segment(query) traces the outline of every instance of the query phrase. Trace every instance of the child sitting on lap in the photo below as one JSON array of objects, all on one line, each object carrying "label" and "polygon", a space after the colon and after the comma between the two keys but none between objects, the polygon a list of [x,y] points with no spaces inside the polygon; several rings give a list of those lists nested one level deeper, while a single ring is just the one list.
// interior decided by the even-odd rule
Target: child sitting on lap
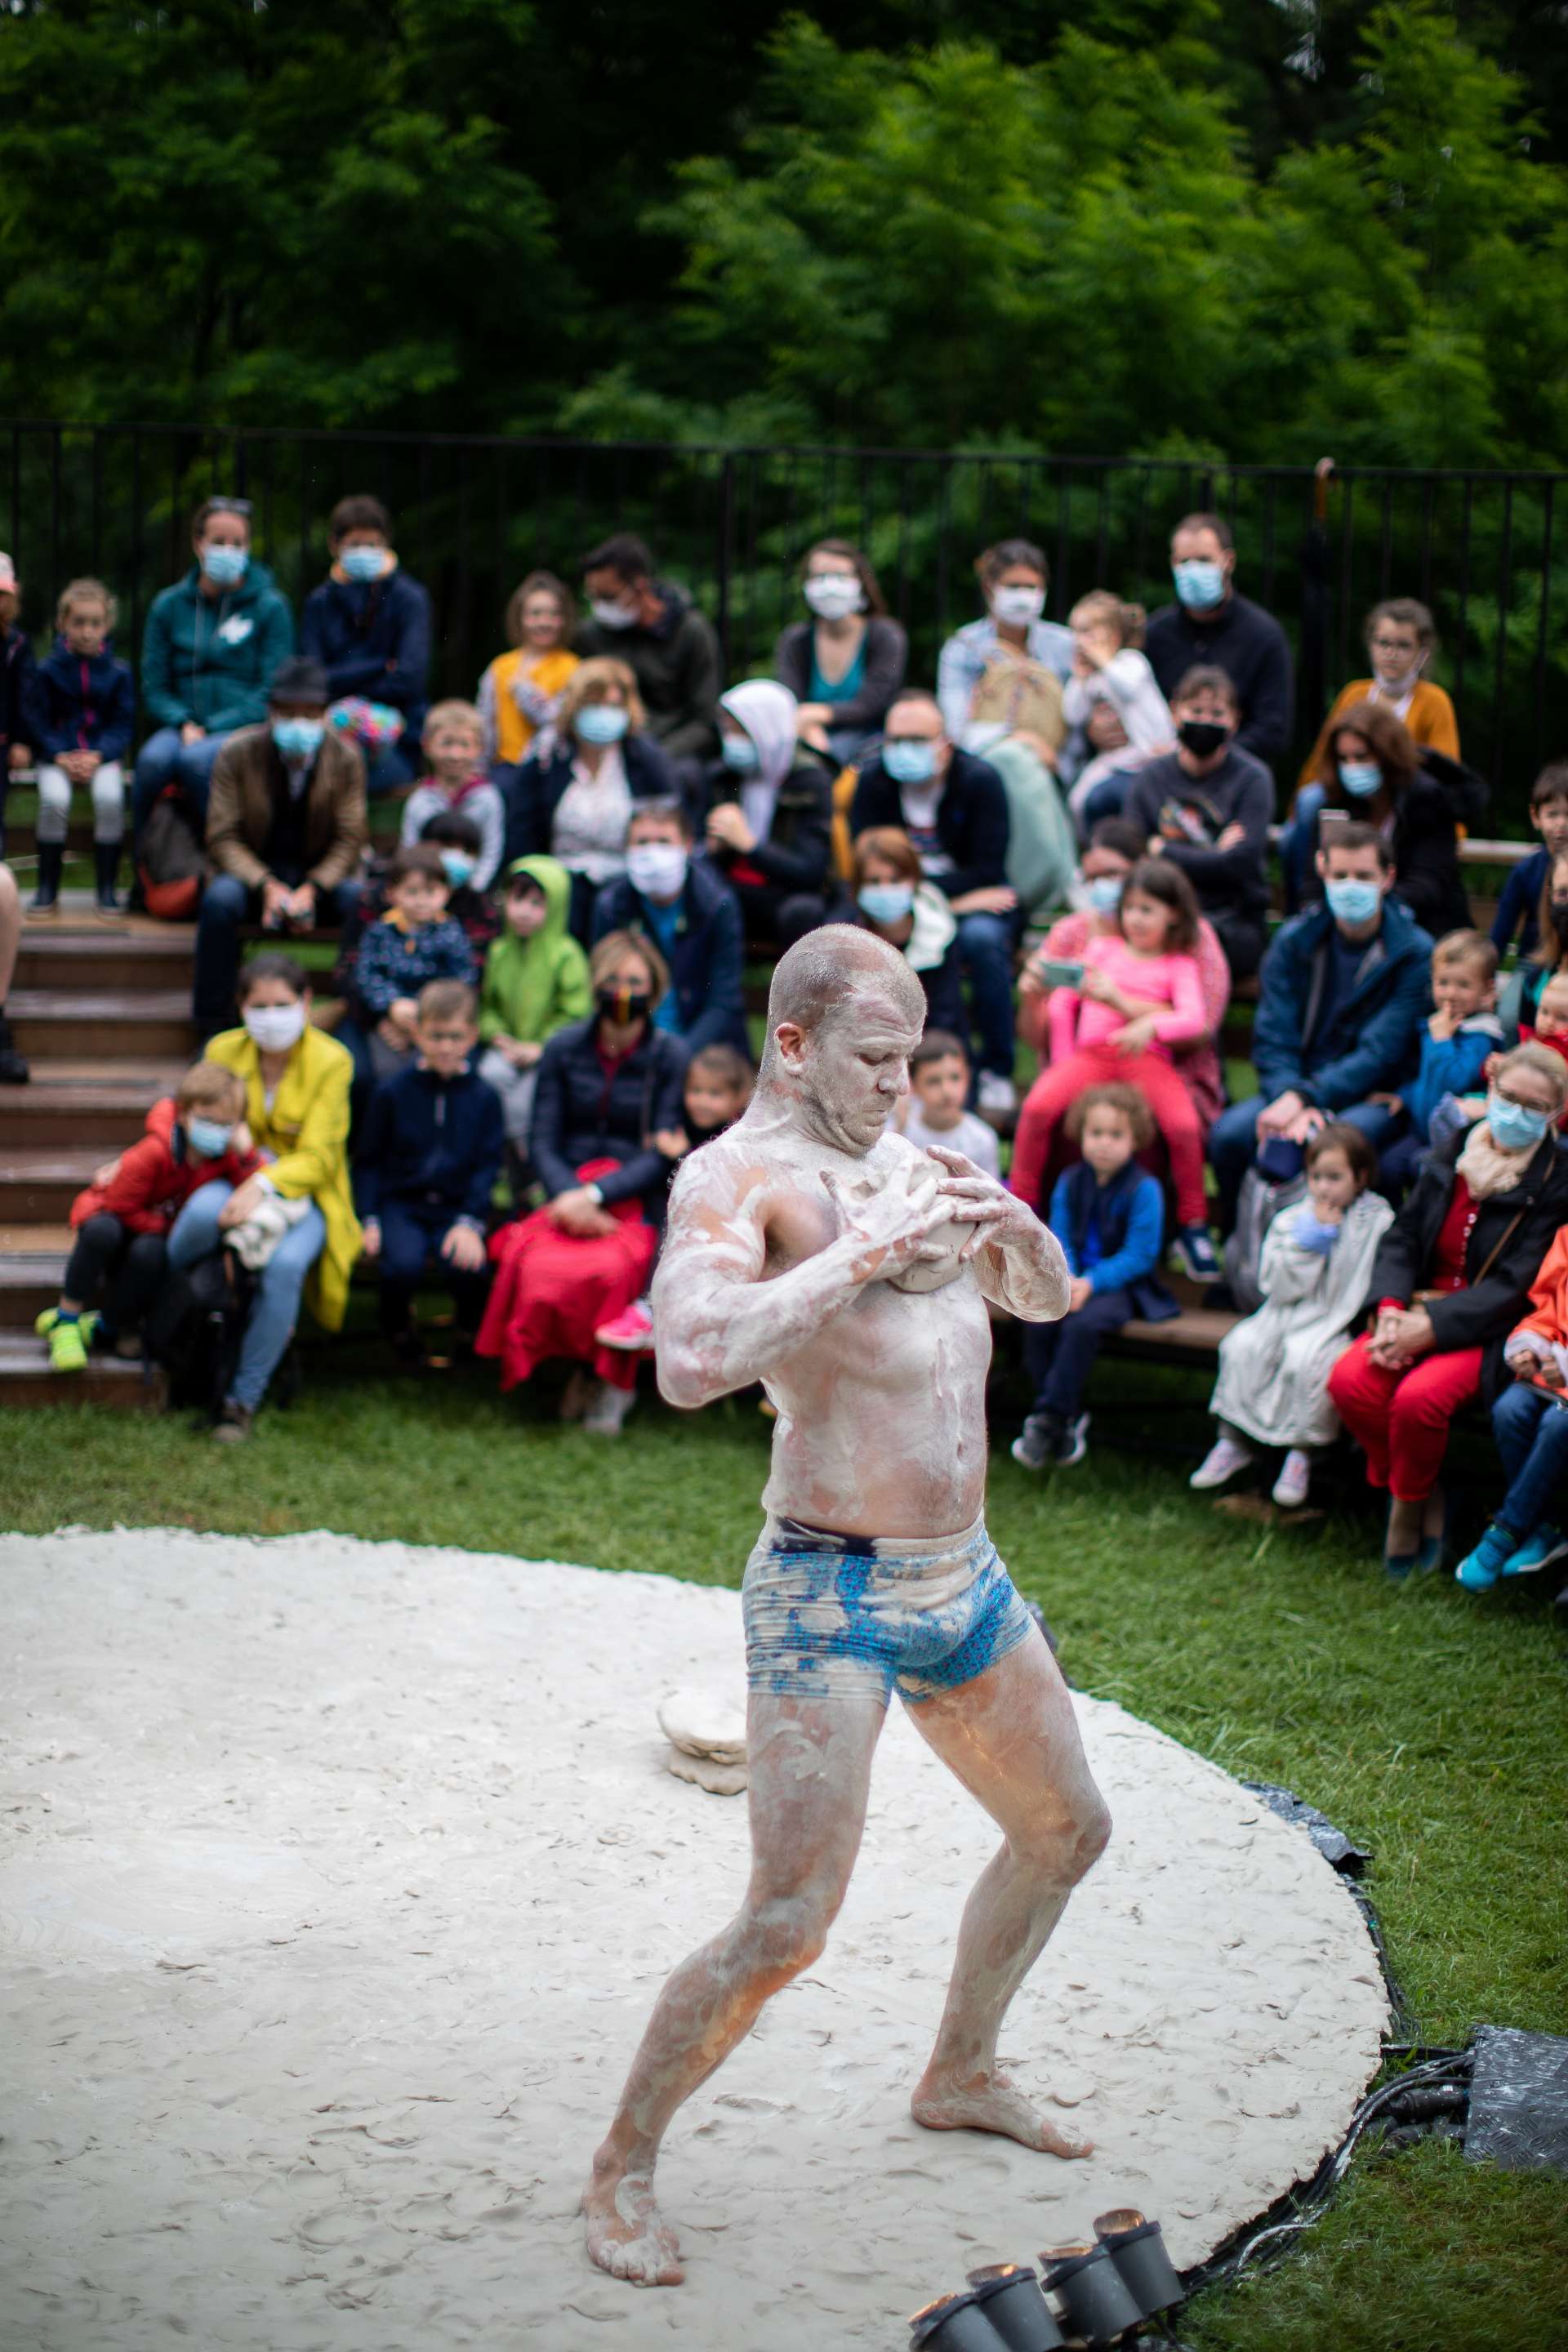
[{"label": "child sitting on lap", "polygon": [[959,1036],[939,1029],[928,1030],[910,1060],[910,1095],[900,1101],[897,1120],[907,1139],[923,1151],[933,1143],[963,1153],[994,1179],[1001,1174],[996,1130],[965,1108],[972,1077],[967,1052]]},{"label": "child sitting on lap", "polygon": [[1312,1451],[1331,1444],[1341,1425],[1328,1391],[1328,1377],[1364,1303],[1378,1243],[1394,1218],[1387,1200],[1366,1190],[1376,1170],[1376,1159],[1362,1131],[1347,1122],[1330,1122],[1306,1146],[1308,1201],[1277,1214],[1265,1238],[1258,1274],[1265,1303],[1226,1334],[1220,1346],[1220,1372],[1210,1404],[1220,1428],[1216,1442],[1188,1483],[1198,1491],[1218,1487],[1254,1461],[1252,1444],[1288,1450],[1271,1493],[1278,1505],[1294,1509],[1308,1499]]},{"label": "child sitting on lap", "polygon": [[381,1326],[397,1355],[416,1362],[423,1352],[412,1324],[412,1302],[427,1261],[434,1258],[456,1305],[459,1330],[471,1339],[481,1318],[489,1284],[486,1239],[490,1197],[500,1166],[503,1140],[500,1104],[494,1091],[468,1065],[479,1038],[475,992],[460,981],[436,981],[426,985],[417,1001],[415,1062],[379,1087],[372,1100],[355,1170],[356,1205],[363,1226],[363,1255],[379,1265]]},{"label": "child sitting on lap", "polygon": [[[41,1313],[34,1328],[48,1340],[52,1368],[63,1373],[85,1370],[88,1344],[95,1336],[125,1358],[140,1354],[138,1331],[161,1286],[166,1264],[166,1239],[180,1208],[198,1188],[217,1178],[237,1187],[263,1166],[244,1120],[245,1089],[235,1072],[205,1059],[188,1070],[174,1097],[161,1099],[148,1111],[145,1134],[102,1173],[104,1180],[79,1194],[69,1213],[75,1237],[58,1307]],[[101,1294],[106,1300],[101,1311],[89,1311],[89,1301]]]},{"label": "child sitting on lap", "polygon": [[1058,1322],[1024,1326],[1024,1352],[1036,1391],[1034,1405],[1011,1449],[1014,1459],[1029,1469],[1073,1466],[1084,1458],[1089,1415],[1081,1410],[1087,1382],[1103,1340],[1135,1317],[1152,1321],[1170,1319],[1179,1309],[1158,1278],[1163,1240],[1163,1205],[1159,1182],[1136,1164],[1134,1154],[1151,1140],[1153,1122],[1142,1095],[1124,1082],[1090,1085],[1068,1112],[1068,1130],[1079,1142],[1083,1160],[1062,1174],[1052,1193],[1047,1223],[1062,1247],[1072,1277],[1068,1314]]},{"label": "child sitting on lap", "polygon": [[[688,1064],[683,1087],[682,1127],[658,1131],[652,1140],[673,1170],[691,1150],[727,1130],[742,1115],[751,1100],[754,1076],[750,1062],[734,1047],[716,1044],[700,1050]],[[594,1331],[595,1341],[602,1346],[632,1352],[653,1346],[652,1320],[646,1294]]]}]

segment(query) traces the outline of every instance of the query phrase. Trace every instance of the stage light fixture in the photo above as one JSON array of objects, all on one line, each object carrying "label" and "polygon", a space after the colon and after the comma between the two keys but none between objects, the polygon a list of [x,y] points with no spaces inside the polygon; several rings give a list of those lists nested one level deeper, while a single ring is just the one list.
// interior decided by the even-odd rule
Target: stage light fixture
[{"label": "stage light fixture", "polygon": [[1184,2300],[1183,2285],[1165,2248],[1160,2222],[1147,2220],[1137,2209],[1116,2209],[1097,2218],[1093,2224],[1097,2240],[1106,2248],[1120,2277],[1146,2318],[1152,2318]]},{"label": "stage light fixture", "polygon": [[967,2274],[969,2286],[974,2290],[990,2322],[1007,2352],[1058,2352],[1065,2340],[1031,2266],[1018,2263],[1003,2263],[974,2269]]}]

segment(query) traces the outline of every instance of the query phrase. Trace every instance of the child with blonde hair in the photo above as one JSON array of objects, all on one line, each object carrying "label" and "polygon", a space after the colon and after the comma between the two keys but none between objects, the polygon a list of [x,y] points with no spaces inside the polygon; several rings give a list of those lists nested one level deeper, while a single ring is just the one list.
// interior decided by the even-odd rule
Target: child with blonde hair
[{"label": "child with blonde hair", "polygon": [[1070,728],[1086,728],[1097,704],[1107,704],[1116,714],[1127,740],[1124,747],[1093,756],[1078,774],[1069,794],[1069,806],[1081,837],[1088,830],[1087,805],[1091,794],[1112,775],[1134,771],[1175,747],[1174,721],[1151,666],[1142,650],[1146,618],[1142,606],[1124,603],[1110,592],[1094,591],[1079,601],[1068,615],[1074,641],[1072,676],[1064,688],[1063,711]]},{"label": "child with blonde hair", "polygon": [[413,790],[404,806],[399,844],[406,849],[419,841],[431,819],[445,812],[460,812],[478,826],[480,836],[479,856],[468,883],[474,890],[486,891],[500,869],[505,842],[506,813],[501,793],[484,770],[485,728],[479,708],[473,704],[454,698],[433,705],[424,722],[423,744],[429,772]]},{"label": "child with blonde hair", "polygon": [[115,883],[124,830],[123,761],[130,749],[134,724],[134,697],[131,668],[106,649],[117,615],[116,601],[98,579],[81,578],[67,584],[57,606],[58,643],[38,669],[37,702],[38,740],[37,886],[28,911],[35,916],[55,915],[66,848],[72,789],[86,786],[92,803],[96,910],[103,918],[117,912]]}]

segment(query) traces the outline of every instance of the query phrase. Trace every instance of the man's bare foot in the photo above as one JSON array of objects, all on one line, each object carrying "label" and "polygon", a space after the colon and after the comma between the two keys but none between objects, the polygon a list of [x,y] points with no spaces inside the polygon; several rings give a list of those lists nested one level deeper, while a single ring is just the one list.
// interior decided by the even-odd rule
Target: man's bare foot
[{"label": "man's bare foot", "polygon": [[641,2286],[675,2285],[685,2276],[675,2233],[662,2220],[654,2195],[651,2174],[623,2173],[602,2168],[597,2161],[581,2202],[587,2221],[586,2242],[591,2261],[612,2275]]},{"label": "man's bare foot", "polygon": [[910,2102],[915,2121],[931,2129],[978,2129],[1008,2136],[1029,2148],[1067,2159],[1084,2158],[1092,2153],[1092,2143],[1053,2125],[999,2073],[962,2082],[927,2077],[917,2088]]}]

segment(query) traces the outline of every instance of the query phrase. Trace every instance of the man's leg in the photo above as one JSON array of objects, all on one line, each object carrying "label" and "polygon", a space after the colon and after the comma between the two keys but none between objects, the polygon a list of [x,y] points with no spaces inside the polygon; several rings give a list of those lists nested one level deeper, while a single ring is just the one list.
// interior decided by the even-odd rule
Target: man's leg
[{"label": "man's leg", "polygon": [[683,2277],[674,2232],[661,2221],[653,2194],[653,2171],[662,2137],[675,2112],[746,2034],[766,2000],[819,1956],[847,1885],[862,1834],[872,1757],[885,1712],[875,1693],[807,1701],[753,1690],[749,1706],[747,1748],[752,1871],[742,1910],[721,1934],[677,1968],[659,1996],[583,2198],[590,2256],[601,2267],[637,2284],[675,2284]]},{"label": "man's leg", "polygon": [[1237,1197],[1243,1178],[1256,1153],[1258,1118],[1264,1106],[1260,1097],[1228,1105],[1210,1129],[1207,1144],[1208,1157],[1216,1175],[1222,1228],[1228,1232],[1234,1223]]},{"label": "man's leg", "polygon": [[135,763],[132,807],[133,838],[139,838],[154,802],[175,775],[177,759],[182,747],[178,729],[171,727],[157,730],[143,744]]},{"label": "man's leg", "polygon": [[213,768],[228,736],[207,734],[188,745],[181,745],[173,766],[180,787],[183,803],[199,837],[204,835]]},{"label": "man's leg", "polygon": [[1014,923],[1008,916],[975,912],[958,917],[957,951],[969,978],[974,1025],[979,1038],[978,1066],[981,1069],[1011,1079],[1015,1058],[1015,1017],[1013,990]]},{"label": "man's leg", "polygon": [[996,2065],[996,2039],[1010,2002],[1048,1939],[1074,1887],[1102,1853],[1110,1834],[1110,1816],[1089,1770],[1068,1689],[1045,1642],[1029,1638],[967,1684],[910,1706],[916,1728],[1004,1832],[1004,1843],[977,1882],[964,1907],[949,1993],[935,2046],[910,2106],[916,2121],[935,2129],[966,2127],[998,2131],[1038,2150],[1069,2158],[1089,2153],[1088,2145],[1047,2121],[1010,2084]]},{"label": "man's leg", "polygon": [[220,874],[208,883],[200,900],[193,972],[193,1018],[205,1039],[231,1024],[235,1017],[235,992],[239,963],[239,930],[253,896],[245,884],[233,875]]}]

